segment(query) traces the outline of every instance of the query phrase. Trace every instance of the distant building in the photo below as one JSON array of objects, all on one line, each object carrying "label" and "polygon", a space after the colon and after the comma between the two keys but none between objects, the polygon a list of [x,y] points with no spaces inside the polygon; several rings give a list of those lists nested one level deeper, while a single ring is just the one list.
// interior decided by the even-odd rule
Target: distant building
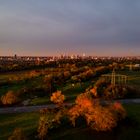
[{"label": "distant building", "polygon": [[17,55],[15,53],[14,58],[15,59],[17,59]]},{"label": "distant building", "polygon": [[82,56],[85,57],[86,55],[84,52]]},{"label": "distant building", "polygon": [[140,64],[135,64],[134,67],[136,68],[140,68]]}]

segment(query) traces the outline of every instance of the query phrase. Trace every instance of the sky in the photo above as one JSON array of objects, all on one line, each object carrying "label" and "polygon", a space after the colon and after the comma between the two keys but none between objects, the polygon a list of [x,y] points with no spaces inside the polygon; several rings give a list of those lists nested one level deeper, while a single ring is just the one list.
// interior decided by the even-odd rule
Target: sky
[{"label": "sky", "polygon": [[25,56],[29,55],[34,56],[40,56],[57,55],[64,54],[68,55],[77,54],[82,55],[84,52],[86,55],[99,56],[128,56],[140,55],[140,0],[0,0],[0,56],[9,55],[13,55],[15,54]]}]

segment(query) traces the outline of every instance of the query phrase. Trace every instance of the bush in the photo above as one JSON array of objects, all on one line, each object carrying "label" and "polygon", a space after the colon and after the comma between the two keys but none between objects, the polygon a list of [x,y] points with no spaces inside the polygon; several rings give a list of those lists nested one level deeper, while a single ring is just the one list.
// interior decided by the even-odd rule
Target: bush
[{"label": "bush", "polygon": [[116,99],[117,98],[121,98],[125,97],[125,96],[127,93],[127,89],[125,87],[121,86],[117,86],[109,85],[104,91],[104,96],[107,98],[111,98]]}]

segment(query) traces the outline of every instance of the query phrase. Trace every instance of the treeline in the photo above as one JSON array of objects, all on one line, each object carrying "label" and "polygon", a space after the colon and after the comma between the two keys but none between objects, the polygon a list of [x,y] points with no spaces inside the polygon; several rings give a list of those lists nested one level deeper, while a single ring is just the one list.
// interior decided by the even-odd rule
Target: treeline
[{"label": "treeline", "polygon": [[60,59],[52,61],[36,61],[38,60],[30,61],[22,61],[18,60],[12,61],[5,60],[7,61],[1,60],[0,61],[0,72],[20,71],[25,70],[41,69],[44,68],[52,68],[63,67],[63,68],[67,65],[71,65],[75,64],[77,68],[78,67],[81,67],[86,66],[93,67],[109,65],[114,63],[118,64],[119,67],[125,67],[125,65],[127,65],[131,63],[134,64],[140,64],[140,60],[138,59],[134,59],[130,60],[126,59],[116,59],[118,58],[105,59],[101,58],[95,59],[87,58],[89,59]]},{"label": "treeline", "polygon": [[[29,99],[35,97],[35,96],[38,97],[48,96],[48,98],[51,94],[53,92],[61,88],[61,89],[67,84],[73,84],[78,83],[82,84],[83,82],[91,80],[96,77],[99,76],[104,73],[108,73],[110,71],[110,67],[109,66],[91,67],[85,66],[80,68],[76,67],[73,63],[73,65],[67,65],[67,67],[63,68],[57,68],[42,70],[35,70],[25,74],[22,76],[16,76],[10,77],[7,81],[1,82],[0,81],[0,86],[8,86],[16,84],[16,85],[21,84],[19,83],[26,85],[23,87],[16,90],[18,91],[12,91],[10,90],[1,97],[2,104],[5,105],[13,105],[20,102],[25,99]],[[28,82],[36,83],[35,85],[33,84],[28,86]],[[40,79],[40,82],[38,83],[37,84],[37,79]],[[15,95],[18,99],[18,101],[16,100],[15,99]],[[8,100],[14,100],[9,102]],[[2,100],[7,100],[6,102]],[[14,96],[11,95],[14,94]],[[9,93],[10,91],[10,95]]]},{"label": "treeline", "polygon": [[0,72],[10,72],[19,71],[32,70],[36,69],[49,68],[54,68],[58,66],[56,62],[56,61],[51,62],[47,62],[41,61],[42,62],[34,61],[5,61],[7,62],[3,61],[0,61]]}]

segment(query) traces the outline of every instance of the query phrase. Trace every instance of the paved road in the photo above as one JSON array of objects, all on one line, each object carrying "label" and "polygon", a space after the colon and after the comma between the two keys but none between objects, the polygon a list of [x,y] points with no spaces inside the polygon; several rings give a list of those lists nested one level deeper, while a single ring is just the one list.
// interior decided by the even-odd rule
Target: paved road
[{"label": "paved road", "polygon": [[[57,106],[53,104],[49,104],[51,105],[45,105],[31,106],[16,107],[8,107],[0,108],[0,114],[4,114],[17,113],[21,113],[28,112],[37,111],[44,108],[53,108]],[[120,100],[115,100],[118,101],[124,104],[135,103],[140,103],[140,99],[124,99]],[[73,105],[71,104],[66,104],[69,105]]]},{"label": "paved road", "polygon": [[[57,106],[54,104],[50,104],[48,105],[44,105],[30,106],[15,107],[6,107],[0,108],[0,114],[4,114],[17,113],[31,112],[35,111],[39,111],[40,109],[47,108],[54,108]],[[70,102],[69,104],[65,104],[68,105],[72,105]]]}]

